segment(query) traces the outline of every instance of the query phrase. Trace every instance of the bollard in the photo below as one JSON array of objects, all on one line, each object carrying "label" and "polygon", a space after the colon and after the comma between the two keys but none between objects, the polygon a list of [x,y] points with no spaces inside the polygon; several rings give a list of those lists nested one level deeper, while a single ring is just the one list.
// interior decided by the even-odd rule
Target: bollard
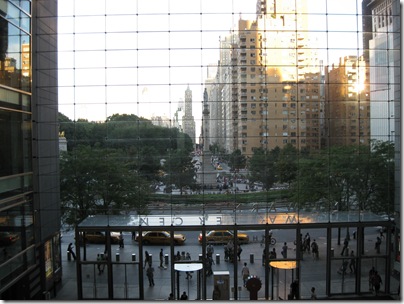
[{"label": "bollard", "polygon": [[330,256],[333,257],[334,257],[334,248],[331,248]]},{"label": "bollard", "polygon": [[119,262],[120,260],[120,254],[118,253],[116,253],[116,261]]},{"label": "bollard", "polygon": [[254,263],[254,254],[252,253],[250,253],[250,263]]},{"label": "bollard", "polygon": [[132,254],[132,262],[135,262],[136,260],[136,254],[134,254],[136,253]]},{"label": "bollard", "polygon": [[149,254],[149,264],[152,265],[152,254]]},{"label": "bollard", "polygon": [[220,254],[216,254],[216,264],[220,264]]},{"label": "bollard", "polygon": [[202,261],[202,254],[199,254],[199,261]]},{"label": "bollard", "polygon": [[69,252],[67,252],[67,260],[70,261],[71,261],[71,253]]},{"label": "bollard", "polygon": [[169,255],[167,254],[166,253],[164,259],[165,257],[165,264],[168,265],[169,263]]}]

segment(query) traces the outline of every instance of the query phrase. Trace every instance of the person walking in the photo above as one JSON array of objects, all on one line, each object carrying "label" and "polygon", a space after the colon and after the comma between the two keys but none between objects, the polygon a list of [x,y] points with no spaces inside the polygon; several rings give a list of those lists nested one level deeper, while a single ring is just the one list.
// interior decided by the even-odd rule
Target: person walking
[{"label": "person walking", "polygon": [[356,271],[356,261],[353,249],[350,254],[350,261],[349,265],[350,273],[355,273]]},{"label": "person walking", "polygon": [[311,290],[311,300],[316,300],[317,298],[316,292],[315,291],[315,287],[312,287]]},{"label": "person walking", "polygon": [[349,243],[347,238],[345,238],[344,241],[343,248],[341,253],[341,257],[342,255],[343,257],[345,250],[348,250],[348,245]]},{"label": "person walking", "polygon": [[155,285],[154,282],[154,269],[149,263],[148,269],[147,267],[146,274],[147,276],[149,281],[149,285],[150,287]]},{"label": "person walking", "polygon": [[240,261],[241,257],[242,250],[243,250],[239,244],[237,248],[237,253],[238,261]]},{"label": "person walking", "polygon": [[308,232],[307,232],[305,236],[305,247],[308,253],[310,253],[311,249],[310,244],[311,246],[311,238]]},{"label": "person walking", "polygon": [[299,286],[298,281],[297,279],[293,281],[290,286],[290,291],[291,289],[290,295],[290,299],[297,299],[295,300],[299,299]]},{"label": "person walking", "polygon": [[382,241],[380,237],[378,236],[376,241],[375,244],[375,248],[377,253],[380,253],[380,249]]},{"label": "person walking", "polygon": [[374,267],[374,266],[370,269],[369,274],[369,279],[368,277],[369,285],[369,291],[373,291],[374,287],[373,289],[373,285],[374,281],[373,278],[376,272],[376,271]]},{"label": "person walking", "polygon": [[73,250],[74,247],[72,243],[69,243],[67,250],[68,254],[69,252],[75,261],[76,260],[76,256]]},{"label": "person walking", "polygon": [[246,283],[250,274],[249,268],[247,267],[247,263],[244,263],[244,265],[241,272],[243,280],[243,286],[246,287]]},{"label": "person walking", "polygon": [[151,263],[150,260],[150,256],[148,252],[149,251],[145,251],[145,257],[144,270],[148,264],[150,267]]},{"label": "person walking", "polygon": [[124,241],[123,234],[124,233],[120,232],[119,239],[119,248],[124,248]]},{"label": "person walking", "polygon": [[180,298],[180,300],[188,300],[188,296],[185,291],[184,291]]},{"label": "person walking", "polygon": [[102,272],[101,267],[101,262],[100,264],[101,260],[101,255],[99,254],[97,254],[97,263],[98,261],[97,266],[97,268],[99,272],[99,276]]},{"label": "person walking", "polygon": [[313,260],[318,260],[319,258],[319,252],[318,243],[317,245],[315,238],[311,244],[311,249],[313,257]]},{"label": "person walking", "polygon": [[161,248],[159,255],[160,262],[160,266],[158,267],[162,268],[165,268],[163,264],[164,256],[163,252],[163,248]]},{"label": "person walking", "polygon": [[288,249],[287,242],[284,242],[284,244],[282,248],[282,253],[281,251],[283,258],[285,258],[286,260],[287,256],[287,251]]},{"label": "person walking", "polygon": [[373,282],[372,282],[374,287],[375,293],[376,297],[377,296],[380,290],[380,289],[382,282],[382,281],[381,277],[377,271],[376,270],[373,276]]}]

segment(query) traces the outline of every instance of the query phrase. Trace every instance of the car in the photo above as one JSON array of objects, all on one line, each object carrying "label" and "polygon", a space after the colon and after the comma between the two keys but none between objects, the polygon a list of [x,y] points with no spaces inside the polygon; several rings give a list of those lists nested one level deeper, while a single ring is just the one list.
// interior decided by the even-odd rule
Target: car
[{"label": "car", "polygon": [[[89,243],[101,244],[105,244],[106,242],[106,237],[105,232],[97,231],[90,231],[85,233],[86,242]],[[115,232],[111,232],[110,234],[111,244],[119,244],[120,234],[121,233]]]},{"label": "car", "polygon": [[[229,241],[234,239],[234,233],[228,230],[213,230],[206,233],[206,240],[207,244],[221,244],[228,243]],[[249,243],[249,236],[246,234],[241,232],[237,234],[237,237],[239,244],[245,244]],[[198,240],[201,245],[202,241],[202,233],[200,233],[198,239]]]},{"label": "car", "polygon": [[0,246],[6,246],[10,245],[14,243],[19,239],[19,235],[14,233],[6,232],[0,232]]},{"label": "car", "polygon": [[[151,244],[154,245],[169,245],[170,243],[171,237],[169,232],[165,231],[147,231],[142,233],[142,244],[147,245]],[[181,234],[174,234],[174,245],[182,245],[184,244],[186,239],[185,235]],[[140,241],[139,233],[135,238],[136,243]]]}]

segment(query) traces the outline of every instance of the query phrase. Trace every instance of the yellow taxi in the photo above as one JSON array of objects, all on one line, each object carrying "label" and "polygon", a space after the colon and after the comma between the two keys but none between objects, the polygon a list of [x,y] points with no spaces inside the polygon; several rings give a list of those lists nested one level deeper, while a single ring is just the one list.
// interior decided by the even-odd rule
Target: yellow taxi
[{"label": "yellow taxi", "polygon": [[[86,232],[85,235],[86,243],[105,244],[106,242],[106,237],[105,232],[97,231],[92,231],[90,232]],[[119,242],[120,237],[120,233],[116,232],[111,232],[110,234],[111,244],[118,244]]]},{"label": "yellow taxi", "polygon": [[[234,233],[228,230],[212,230],[206,233],[206,243],[209,244],[223,244],[228,243],[231,239],[233,242],[234,238]],[[238,243],[241,244],[245,244],[249,243],[249,237],[247,234],[239,232],[237,235]],[[198,239],[198,240],[201,245],[202,241],[202,233],[200,233]]]},{"label": "yellow taxi", "polygon": [[[148,231],[142,233],[142,244],[145,245],[169,245],[170,243],[170,233],[166,231]],[[174,245],[183,245],[186,239],[185,235],[181,234],[174,234]],[[135,240],[137,242],[141,241],[139,235],[136,235]]]}]

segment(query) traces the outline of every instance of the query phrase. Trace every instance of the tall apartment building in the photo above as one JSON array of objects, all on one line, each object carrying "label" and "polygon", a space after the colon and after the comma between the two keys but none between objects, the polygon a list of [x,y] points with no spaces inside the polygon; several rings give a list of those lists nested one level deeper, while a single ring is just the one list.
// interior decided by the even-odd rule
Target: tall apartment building
[{"label": "tall apartment building", "polygon": [[369,144],[370,134],[370,116],[369,93],[367,81],[366,77],[367,73],[367,67],[363,56],[346,56],[341,58],[338,66],[333,65],[330,71],[326,72],[326,97],[325,114],[327,122],[326,127],[328,135],[328,146],[345,145]]},{"label": "tall apartment building", "polygon": [[17,1],[6,1],[0,3],[0,127],[1,139],[0,160],[0,239],[2,252],[0,256],[0,271],[1,275],[0,296],[1,300],[14,300],[43,299],[50,295],[50,291],[56,291],[56,287],[62,276],[60,244],[60,223],[58,126],[57,49],[57,0]]},{"label": "tall apartment building", "polygon": [[192,140],[194,147],[196,142],[195,131],[195,122],[194,118],[192,114],[192,90],[190,90],[189,85],[188,86],[185,92],[184,109],[184,116],[182,117],[183,127],[183,132],[189,135]]},{"label": "tall apartment building", "polygon": [[253,153],[254,149],[260,147],[271,149],[291,143],[300,149],[305,148],[317,150],[321,148],[321,126],[324,122],[321,115],[324,101],[321,88],[323,84],[320,67],[315,50],[307,47],[310,42],[307,32],[307,16],[306,1],[287,1],[277,2],[257,1],[257,20],[239,20],[237,33],[221,41],[221,47],[225,47],[225,51],[221,51],[221,81],[223,85],[222,96],[224,100],[222,114],[225,115],[226,127],[225,148],[229,152],[239,149],[245,156]]}]

